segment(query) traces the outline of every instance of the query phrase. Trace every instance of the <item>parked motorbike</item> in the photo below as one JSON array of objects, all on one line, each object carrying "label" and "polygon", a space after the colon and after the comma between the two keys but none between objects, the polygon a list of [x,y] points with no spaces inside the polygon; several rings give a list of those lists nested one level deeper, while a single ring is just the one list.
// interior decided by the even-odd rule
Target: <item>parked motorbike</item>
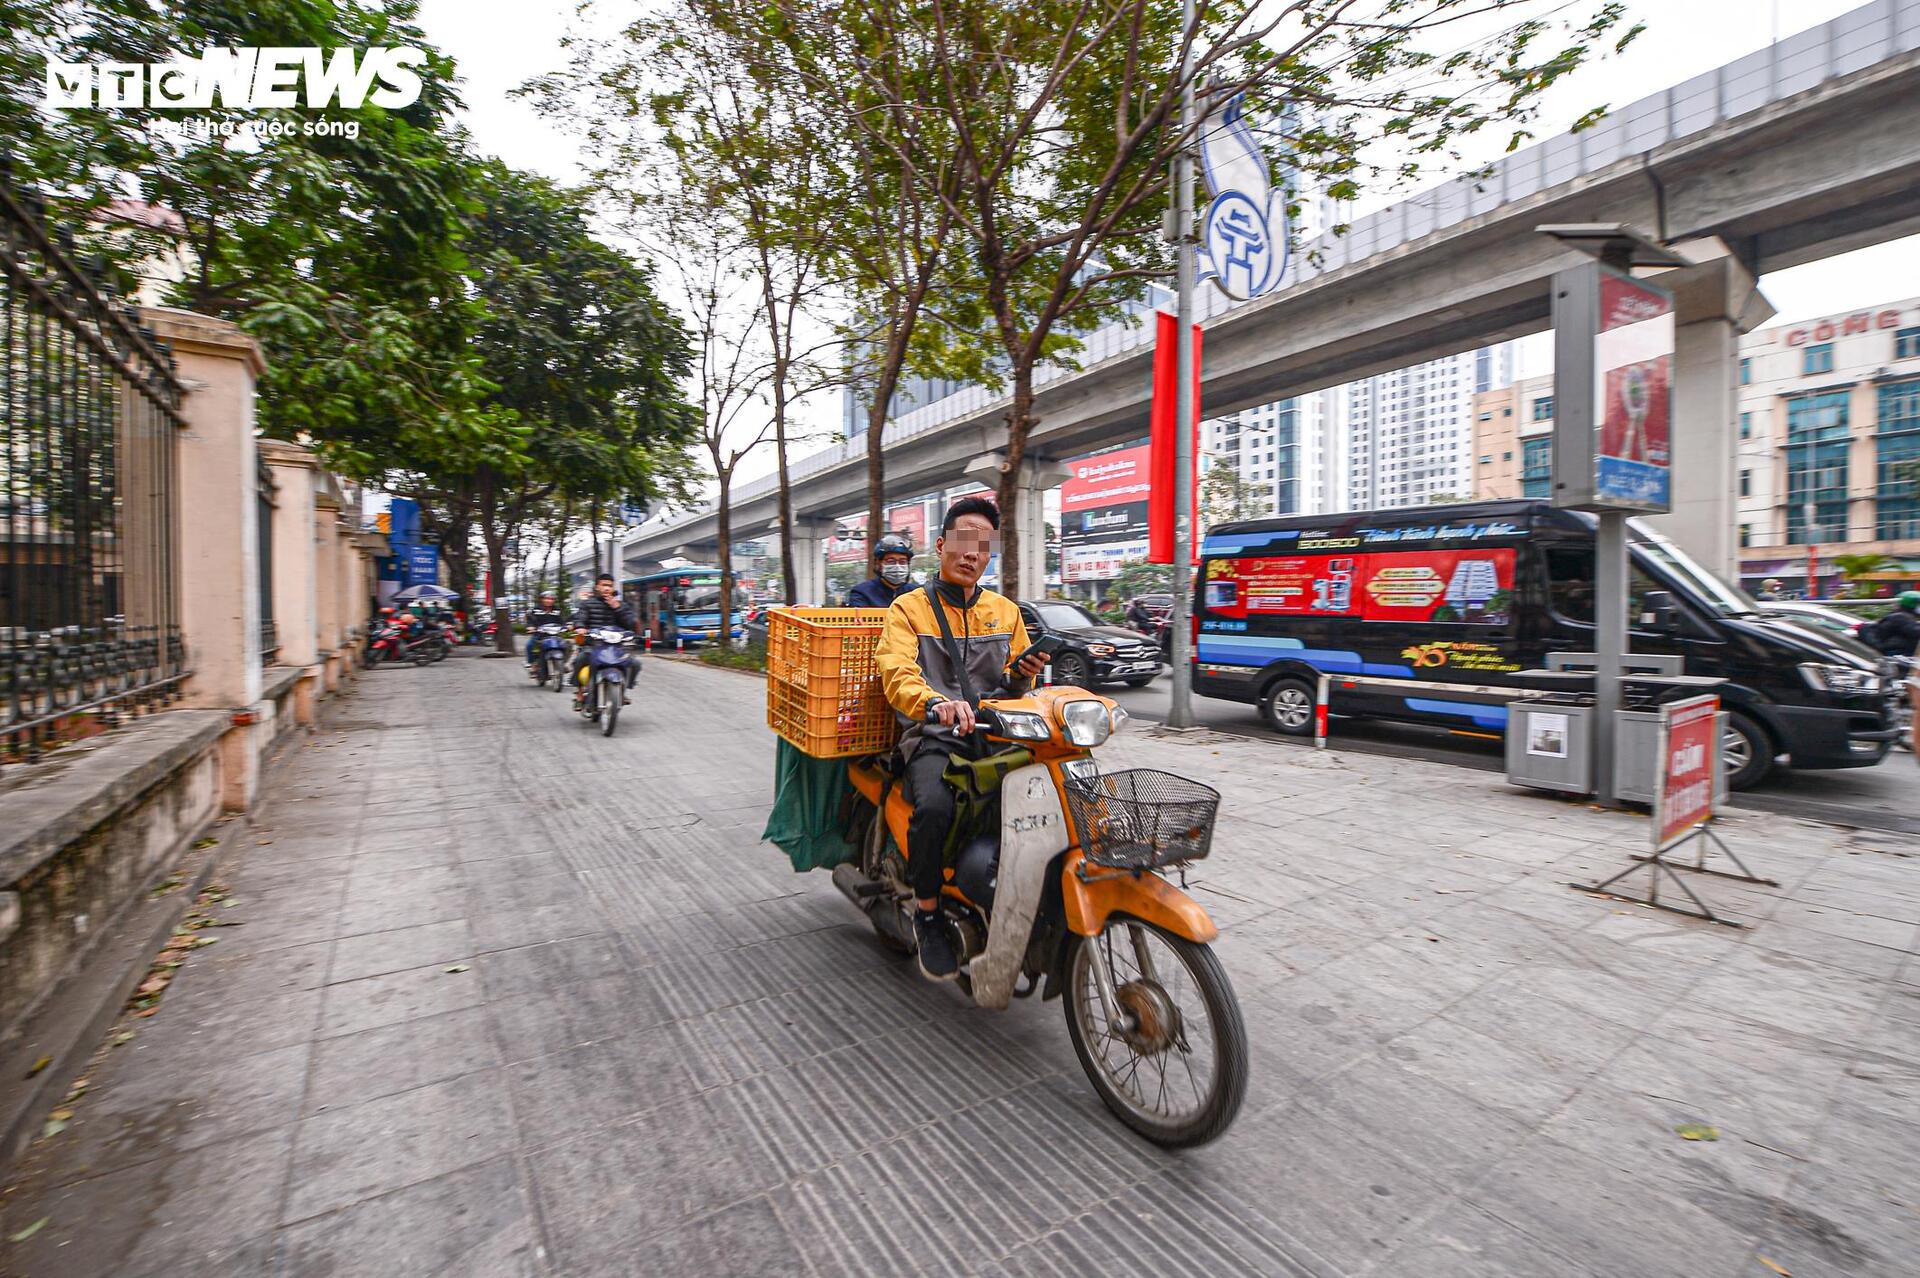
[{"label": "parked motorbike", "polygon": [[565,673],[568,667],[566,627],[555,622],[536,627],[532,643],[533,657],[532,676],[539,687],[546,688],[550,678],[556,692],[565,686]]},{"label": "parked motorbike", "polygon": [[417,666],[429,664],[433,659],[430,651],[416,642],[410,641],[403,627],[392,624],[384,624],[375,630],[370,639],[366,662],[368,669],[374,668],[384,663],[409,662]]},{"label": "parked motorbike", "polygon": [[[1004,1009],[1014,997],[1061,997],[1074,1052],[1103,1101],[1127,1126],[1159,1145],[1184,1148],[1214,1140],[1232,1123],[1244,1099],[1248,1071],[1245,1029],[1233,990],[1210,945],[1219,932],[1201,906],[1160,874],[1208,854],[1219,795],[1202,784],[1146,768],[1103,774],[1092,754],[1127,717],[1113,701],[1078,688],[1056,686],[1024,697],[982,701],[978,709],[981,758],[953,758],[946,775],[959,796],[941,909],[962,963],[958,985],[981,1008]],[[854,760],[848,770],[856,795],[846,832],[859,857],[833,871],[835,886],[865,912],[883,941],[906,952],[915,946],[905,848],[911,808],[894,753]]]},{"label": "parked motorbike", "polygon": [[635,637],[631,632],[609,628],[597,628],[586,631],[581,639],[586,655],[577,677],[582,689],[578,709],[591,722],[599,722],[603,736],[610,737],[614,734],[620,712],[625,700],[630,674],[637,674],[638,664],[634,653]]}]

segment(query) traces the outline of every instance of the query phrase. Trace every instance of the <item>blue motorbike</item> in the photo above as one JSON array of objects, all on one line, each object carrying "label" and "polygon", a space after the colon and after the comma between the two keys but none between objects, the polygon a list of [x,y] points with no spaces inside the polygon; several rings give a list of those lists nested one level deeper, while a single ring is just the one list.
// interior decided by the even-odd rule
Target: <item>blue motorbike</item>
[{"label": "blue motorbike", "polygon": [[564,625],[549,623],[536,627],[531,645],[533,657],[532,676],[540,687],[545,688],[550,678],[554,691],[564,688],[568,647]]},{"label": "blue motorbike", "polygon": [[580,666],[578,674],[581,696],[578,708],[589,721],[600,723],[603,737],[612,737],[630,681],[638,673],[638,660],[634,651],[635,637],[630,632],[608,628],[595,628],[586,633],[584,644],[586,659]]}]

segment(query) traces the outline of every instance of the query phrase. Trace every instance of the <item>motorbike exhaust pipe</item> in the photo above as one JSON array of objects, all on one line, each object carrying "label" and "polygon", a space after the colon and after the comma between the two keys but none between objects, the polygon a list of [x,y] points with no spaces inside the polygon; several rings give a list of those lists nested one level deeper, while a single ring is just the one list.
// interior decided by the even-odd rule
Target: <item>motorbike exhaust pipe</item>
[{"label": "motorbike exhaust pipe", "polygon": [[852,863],[843,863],[832,870],[832,881],[837,889],[868,916],[878,930],[896,942],[910,949],[916,945],[910,918],[893,897],[887,884],[867,877]]}]

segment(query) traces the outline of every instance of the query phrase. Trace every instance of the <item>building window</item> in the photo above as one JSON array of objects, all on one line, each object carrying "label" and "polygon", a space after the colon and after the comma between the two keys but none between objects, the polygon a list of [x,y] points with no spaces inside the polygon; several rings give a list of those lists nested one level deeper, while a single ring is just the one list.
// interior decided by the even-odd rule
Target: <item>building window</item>
[{"label": "building window", "polygon": [[1550,437],[1522,440],[1522,497],[1530,499],[1545,499],[1551,495],[1551,464],[1552,442]]},{"label": "building window", "polygon": [[1914,480],[1920,472],[1920,378],[1883,384],[1878,387],[1876,446],[1876,534],[1882,539],[1904,539],[1920,537],[1920,488]]},{"label": "building window", "polygon": [[1503,460],[1510,461],[1513,459],[1513,454],[1511,450],[1503,451]]},{"label": "building window", "polygon": [[1491,454],[1481,455],[1479,459],[1479,464],[1484,465],[1492,464],[1493,459]]},{"label": "building window", "polygon": [[1491,411],[1479,413],[1478,420],[1482,422],[1486,422],[1491,420],[1492,415]]},{"label": "building window", "polygon": [[1841,391],[1795,397],[1788,401],[1788,428],[1785,449],[1787,468],[1787,540],[1790,545],[1846,541],[1850,391]]},{"label": "building window", "polygon": [[1751,358],[1741,358],[1739,362],[1739,385],[1748,385],[1751,381]]},{"label": "building window", "polygon": [[1901,359],[1920,357],[1920,326],[1899,329],[1896,333],[1894,358]]},{"label": "building window", "polygon": [[1739,413],[1739,437],[1744,440],[1751,437],[1752,419],[1753,414],[1749,411]]},{"label": "building window", "polygon": [[1509,406],[1508,408],[1503,408],[1502,413],[1503,418],[1512,416],[1512,410]]},{"label": "building window", "polygon": [[1802,375],[1810,375],[1831,373],[1834,367],[1833,354],[1833,347],[1830,342],[1807,346],[1803,353],[1803,364]]},{"label": "building window", "polygon": [[1751,497],[1751,472],[1743,469],[1739,475],[1738,493],[1741,498]]},{"label": "building window", "polygon": [[1745,549],[1751,545],[1752,529],[1751,525],[1741,524],[1738,530],[1738,546]]},{"label": "building window", "polygon": [[1554,403],[1552,395],[1534,399],[1532,406],[1532,420],[1537,421],[1549,420],[1553,417],[1554,409]]}]

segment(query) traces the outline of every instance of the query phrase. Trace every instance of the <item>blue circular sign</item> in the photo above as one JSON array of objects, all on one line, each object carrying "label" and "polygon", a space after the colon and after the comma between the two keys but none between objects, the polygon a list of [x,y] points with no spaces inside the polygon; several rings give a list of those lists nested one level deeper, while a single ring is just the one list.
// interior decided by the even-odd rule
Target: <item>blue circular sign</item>
[{"label": "blue circular sign", "polygon": [[1277,283],[1285,262],[1287,248],[1278,232],[1270,225],[1266,210],[1243,192],[1230,190],[1219,193],[1210,203],[1202,228],[1202,238],[1216,281],[1230,296],[1244,300],[1262,295]]}]

